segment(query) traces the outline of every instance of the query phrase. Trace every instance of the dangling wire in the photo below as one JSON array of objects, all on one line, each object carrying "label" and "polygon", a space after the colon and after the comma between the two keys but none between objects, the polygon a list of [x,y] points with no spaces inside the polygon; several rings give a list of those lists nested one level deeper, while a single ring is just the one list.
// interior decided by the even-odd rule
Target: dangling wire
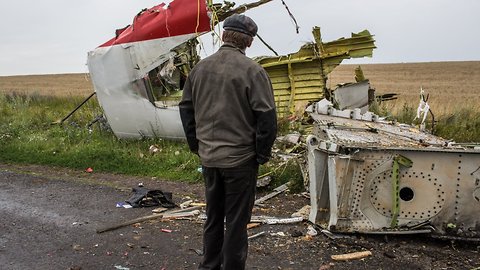
[{"label": "dangling wire", "polygon": [[283,5],[284,5],[289,15],[293,21],[295,25],[296,29],[296,33],[298,34],[299,32],[299,28],[300,28],[295,18],[284,1],[285,0],[281,0]]},{"label": "dangling wire", "polygon": [[[221,44],[221,37],[220,35],[221,31],[219,18],[217,12],[215,8],[211,5],[210,7],[211,15],[211,22],[210,27],[212,31],[211,35],[212,37],[212,48],[215,48],[218,43],[219,40]],[[208,55],[205,49],[204,47],[204,52],[207,56]],[[215,26],[217,26],[218,27],[216,31]]]},{"label": "dangling wire", "polygon": [[195,33],[198,37],[198,29],[200,25],[200,1],[202,0],[198,0],[197,5],[197,24],[195,29]]},{"label": "dangling wire", "polygon": [[256,34],[258,35],[256,35],[259,40],[269,49],[277,56],[279,56],[279,54],[268,44],[264,41],[258,33]]},{"label": "dangling wire", "polygon": [[[217,36],[217,38],[221,39],[220,33],[221,33],[220,23],[217,12],[212,7],[212,21],[211,28],[213,32],[212,33]],[[217,26],[218,32],[218,34],[215,30],[215,26]]]},{"label": "dangling wire", "polygon": [[165,15],[165,24],[167,32],[169,37],[171,36],[168,24],[168,16],[169,12],[168,8],[166,9],[164,9]]}]

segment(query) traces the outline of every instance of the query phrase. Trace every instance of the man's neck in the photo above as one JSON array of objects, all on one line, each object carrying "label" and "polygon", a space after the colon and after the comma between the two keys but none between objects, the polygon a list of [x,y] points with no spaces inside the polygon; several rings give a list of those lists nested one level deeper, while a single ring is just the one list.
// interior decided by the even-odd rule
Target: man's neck
[{"label": "man's neck", "polygon": [[241,53],[245,55],[246,54],[244,49],[242,49],[236,46],[232,43],[228,42],[223,42],[225,43],[221,46],[225,46],[234,48],[241,52]]}]

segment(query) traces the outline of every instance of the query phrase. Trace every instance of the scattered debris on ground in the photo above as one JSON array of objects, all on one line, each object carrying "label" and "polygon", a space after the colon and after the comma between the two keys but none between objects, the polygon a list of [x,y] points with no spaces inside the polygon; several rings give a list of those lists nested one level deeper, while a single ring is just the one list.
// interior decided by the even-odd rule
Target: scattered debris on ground
[{"label": "scattered debris on ground", "polygon": [[[4,203],[0,206],[2,233],[0,240],[0,263],[3,269],[112,269],[116,266],[132,269],[196,269],[202,253],[203,205],[191,206],[181,209],[177,206],[188,199],[200,204],[204,202],[203,185],[153,180],[151,178],[104,174],[90,174],[59,168],[53,170],[48,167],[30,165],[26,166],[0,164],[0,197]],[[465,269],[477,269],[480,265],[480,244],[471,242],[434,239],[419,235],[412,236],[406,235],[388,236],[332,233],[330,238],[328,232],[306,220],[290,223],[269,224],[263,221],[273,218],[279,220],[291,219],[294,213],[303,213],[310,200],[304,196],[286,191],[255,207],[253,216],[263,220],[249,226],[249,255],[247,263],[249,269]],[[129,197],[132,186],[136,186],[140,181],[148,188],[171,192],[177,207],[160,213],[152,213],[157,207],[124,209],[115,207],[116,202]],[[97,229],[112,224],[135,220],[153,214],[164,216],[135,223],[102,233],[96,233]],[[370,251],[371,256],[343,261],[336,261],[331,256]],[[183,210],[189,216],[183,217],[173,215],[175,210]],[[259,197],[267,195],[269,191],[262,191]],[[189,207],[201,207],[196,210]]]}]

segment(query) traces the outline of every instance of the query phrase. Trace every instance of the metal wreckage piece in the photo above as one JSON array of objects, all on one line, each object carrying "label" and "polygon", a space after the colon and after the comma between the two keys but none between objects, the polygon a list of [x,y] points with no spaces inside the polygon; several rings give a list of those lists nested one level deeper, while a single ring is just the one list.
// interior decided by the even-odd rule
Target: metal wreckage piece
[{"label": "metal wreckage piece", "polygon": [[234,3],[226,1],[222,4],[215,4],[210,0],[193,1],[189,0],[173,0],[167,4],[162,3],[151,8],[140,11],[134,18],[131,25],[115,31],[115,36],[88,53],[88,67],[97,98],[107,120],[116,137],[125,139],[132,138],[157,137],[175,139],[181,139],[185,137],[180,118],[178,104],[181,98],[183,85],[189,72],[200,59],[197,53],[198,37],[211,31],[216,24],[235,13],[242,13],[272,0],[261,0],[234,8]]},{"label": "metal wreckage piece", "polygon": [[[181,98],[183,85],[190,71],[200,59],[197,53],[198,37],[213,30],[214,26],[233,13],[242,13],[251,8],[255,8],[272,1],[261,0],[236,7],[234,3],[215,4],[210,0],[193,1],[189,0],[175,0],[167,4],[162,4],[143,10],[136,15],[131,25],[117,30],[114,37],[88,53],[88,67],[97,98],[108,122],[115,135],[120,138],[132,138],[155,137],[178,139],[185,138],[178,111],[178,104]],[[272,81],[279,117],[289,115],[299,108],[303,108],[309,103],[320,99],[330,92],[326,86],[327,75],[345,59],[370,56],[375,47],[373,36],[366,30],[357,34],[352,34],[352,38],[343,38],[330,42],[322,43],[320,30],[317,26],[313,31],[315,42],[304,45],[298,52],[283,56],[263,57],[256,59],[268,72]]]},{"label": "metal wreckage piece", "polygon": [[279,117],[290,115],[298,112],[303,113],[304,109],[310,102],[317,101],[325,97],[329,99],[333,92],[327,86],[328,75],[345,59],[367,57],[371,57],[375,48],[373,35],[367,30],[352,34],[351,38],[341,38],[337,40],[324,43],[321,38],[320,27],[314,27],[312,32],[315,42],[306,44],[297,52],[282,56],[268,57],[261,57],[254,59],[266,69],[272,82]]},{"label": "metal wreckage piece", "polygon": [[322,225],[331,231],[348,233],[397,234],[429,233],[435,237],[480,241],[480,151],[480,147],[455,144],[451,142],[421,131],[408,125],[396,125],[380,120],[378,116],[369,112],[361,113],[359,109],[336,110],[327,100],[323,100],[310,107],[310,115],[315,121],[313,134],[307,138],[309,175],[310,181],[311,206],[310,221]]}]

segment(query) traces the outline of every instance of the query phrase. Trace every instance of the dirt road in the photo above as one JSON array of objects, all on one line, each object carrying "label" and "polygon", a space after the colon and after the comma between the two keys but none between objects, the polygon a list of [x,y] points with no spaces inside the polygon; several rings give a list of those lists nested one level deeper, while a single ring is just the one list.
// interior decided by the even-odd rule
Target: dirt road
[{"label": "dirt road", "polygon": [[[151,208],[124,209],[115,207],[116,203],[129,199],[131,188],[141,182],[147,187],[172,192],[175,202],[180,203],[189,199],[203,200],[202,184],[172,183],[156,179],[92,173],[49,167],[0,164],[0,269],[195,269],[201,257],[197,253],[201,248],[202,221],[197,219],[168,221],[155,220],[121,228],[113,231],[97,234],[96,229],[151,214]],[[248,230],[250,234],[265,232],[263,236],[250,240],[248,269],[480,269],[480,243],[440,241],[421,236],[394,237],[350,235],[345,238],[331,240],[321,233],[311,238],[305,236],[308,222],[285,225],[264,225]],[[308,199],[298,195],[285,193],[269,200],[263,208],[256,208],[253,215],[287,217],[308,203]],[[373,255],[364,259],[341,262],[331,260],[331,255],[370,250]],[[161,229],[173,230],[165,232]]]}]

